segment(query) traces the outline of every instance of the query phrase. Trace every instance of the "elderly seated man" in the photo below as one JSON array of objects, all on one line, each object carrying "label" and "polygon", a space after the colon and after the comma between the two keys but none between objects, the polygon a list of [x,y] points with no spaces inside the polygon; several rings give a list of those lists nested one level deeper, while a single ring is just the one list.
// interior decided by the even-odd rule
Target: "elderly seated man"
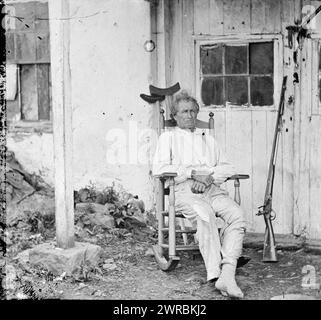
[{"label": "elderly seated man", "polygon": [[[220,147],[213,137],[196,128],[196,121],[199,110],[199,106],[196,100],[185,92],[176,95],[171,112],[178,125],[173,129],[165,132],[160,135],[153,162],[153,174],[157,175],[166,172],[176,172],[175,183],[175,210],[188,218],[197,229],[197,237],[199,244],[199,248],[206,266],[208,281],[215,281],[215,286],[223,295],[238,298],[243,298],[243,294],[235,280],[235,272],[237,264],[237,260],[241,255],[246,224],[243,212],[239,205],[230,198],[227,192],[219,187],[225,180],[236,173],[234,166],[228,162]],[[224,225],[219,234],[215,217],[223,218]]]}]

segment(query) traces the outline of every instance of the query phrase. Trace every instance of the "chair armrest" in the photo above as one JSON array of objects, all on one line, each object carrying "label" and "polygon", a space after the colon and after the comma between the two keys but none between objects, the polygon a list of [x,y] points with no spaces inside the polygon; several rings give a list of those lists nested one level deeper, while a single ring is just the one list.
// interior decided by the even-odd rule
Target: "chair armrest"
[{"label": "chair armrest", "polygon": [[234,175],[228,178],[227,180],[231,180],[242,179],[249,179],[249,175],[243,174],[237,174],[235,175]]},{"label": "chair armrest", "polygon": [[173,172],[165,172],[163,173],[158,175],[154,175],[155,178],[164,179],[170,178],[172,177],[176,177],[177,175],[177,173]]},{"label": "chair armrest", "polygon": [[241,204],[240,187],[240,180],[243,179],[249,179],[249,175],[243,174],[237,174],[228,178],[227,180],[234,180],[234,186],[235,190],[234,195],[234,200],[236,203],[240,205]]}]

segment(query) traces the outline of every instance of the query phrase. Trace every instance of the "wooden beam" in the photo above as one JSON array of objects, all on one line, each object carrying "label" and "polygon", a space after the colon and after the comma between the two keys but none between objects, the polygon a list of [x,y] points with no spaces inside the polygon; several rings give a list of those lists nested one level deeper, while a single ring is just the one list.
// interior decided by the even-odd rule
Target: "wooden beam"
[{"label": "wooden beam", "polygon": [[74,246],[74,222],[73,199],[72,162],[72,115],[71,92],[70,61],[70,34],[69,5],[69,0],[49,0],[50,34],[51,58],[53,122],[54,150],[55,178],[55,198],[56,236],[58,248],[70,248]]},{"label": "wooden beam", "polygon": [[157,52],[157,86],[162,87],[166,87],[169,83],[170,66],[169,63],[169,40],[171,29],[170,21],[169,16],[169,8],[170,4],[169,0],[161,0],[158,2],[156,24],[157,28],[157,46],[156,44]]}]

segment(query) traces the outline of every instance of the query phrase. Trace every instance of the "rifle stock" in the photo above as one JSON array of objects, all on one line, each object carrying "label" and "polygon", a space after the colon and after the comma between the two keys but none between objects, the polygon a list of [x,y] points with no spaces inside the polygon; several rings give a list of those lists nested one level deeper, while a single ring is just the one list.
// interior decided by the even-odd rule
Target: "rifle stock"
[{"label": "rifle stock", "polygon": [[268,174],[267,183],[265,192],[264,203],[259,209],[262,208],[257,215],[263,215],[266,227],[265,230],[264,242],[263,253],[263,262],[277,262],[278,260],[276,252],[276,246],[274,233],[272,223],[272,214],[271,216],[272,208],[273,186],[275,172],[275,168],[277,149],[278,141],[282,126],[282,118],[284,111],[284,96],[286,88],[287,77],[285,76],[283,80],[280,101],[278,111],[277,119],[275,129],[273,142]]},{"label": "rifle stock", "polygon": [[276,250],[276,246],[273,228],[272,225],[271,219],[264,215],[264,219],[266,224],[265,236],[264,237],[263,257],[262,261],[267,262],[277,262],[278,260]]}]

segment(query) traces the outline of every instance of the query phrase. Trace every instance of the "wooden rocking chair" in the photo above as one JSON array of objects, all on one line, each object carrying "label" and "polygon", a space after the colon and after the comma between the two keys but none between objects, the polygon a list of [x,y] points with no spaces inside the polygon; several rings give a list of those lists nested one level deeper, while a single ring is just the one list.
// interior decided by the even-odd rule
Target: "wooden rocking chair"
[{"label": "wooden rocking chair", "polygon": [[[156,260],[161,270],[166,271],[174,270],[180,260],[177,251],[195,251],[200,249],[197,244],[190,245],[187,241],[187,234],[195,234],[196,230],[185,229],[183,221],[181,220],[186,219],[182,214],[175,213],[175,196],[174,187],[175,183],[174,179],[178,174],[171,172],[166,172],[155,177],[158,187],[158,192],[156,202],[156,213],[158,221],[158,244],[152,247]],[[241,203],[240,190],[240,180],[249,178],[249,175],[243,174],[238,174],[226,179],[234,181],[234,201],[239,204]],[[197,119],[196,127],[198,128],[209,129],[210,134],[214,136],[214,114],[210,112],[208,122],[199,120]],[[160,132],[164,132],[165,128],[175,127],[176,123],[174,119],[165,120],[164,115],[164,111],[161,107],[160,112]],[[183,235],[184,245],[178,245],[176,242],[176,237],[177,233]],[[165,197],[168,196],[168,210],[165,210]],[[177,219],[181,219],[180,225],[181,229],[176,229],[177,223]],[[168,217],[168,226],[165,225],[165,217]],[[168,180],[168,188],[165,188],[165,181]],[[164,236],[166,232],[168,235],[168,242]]]}]

